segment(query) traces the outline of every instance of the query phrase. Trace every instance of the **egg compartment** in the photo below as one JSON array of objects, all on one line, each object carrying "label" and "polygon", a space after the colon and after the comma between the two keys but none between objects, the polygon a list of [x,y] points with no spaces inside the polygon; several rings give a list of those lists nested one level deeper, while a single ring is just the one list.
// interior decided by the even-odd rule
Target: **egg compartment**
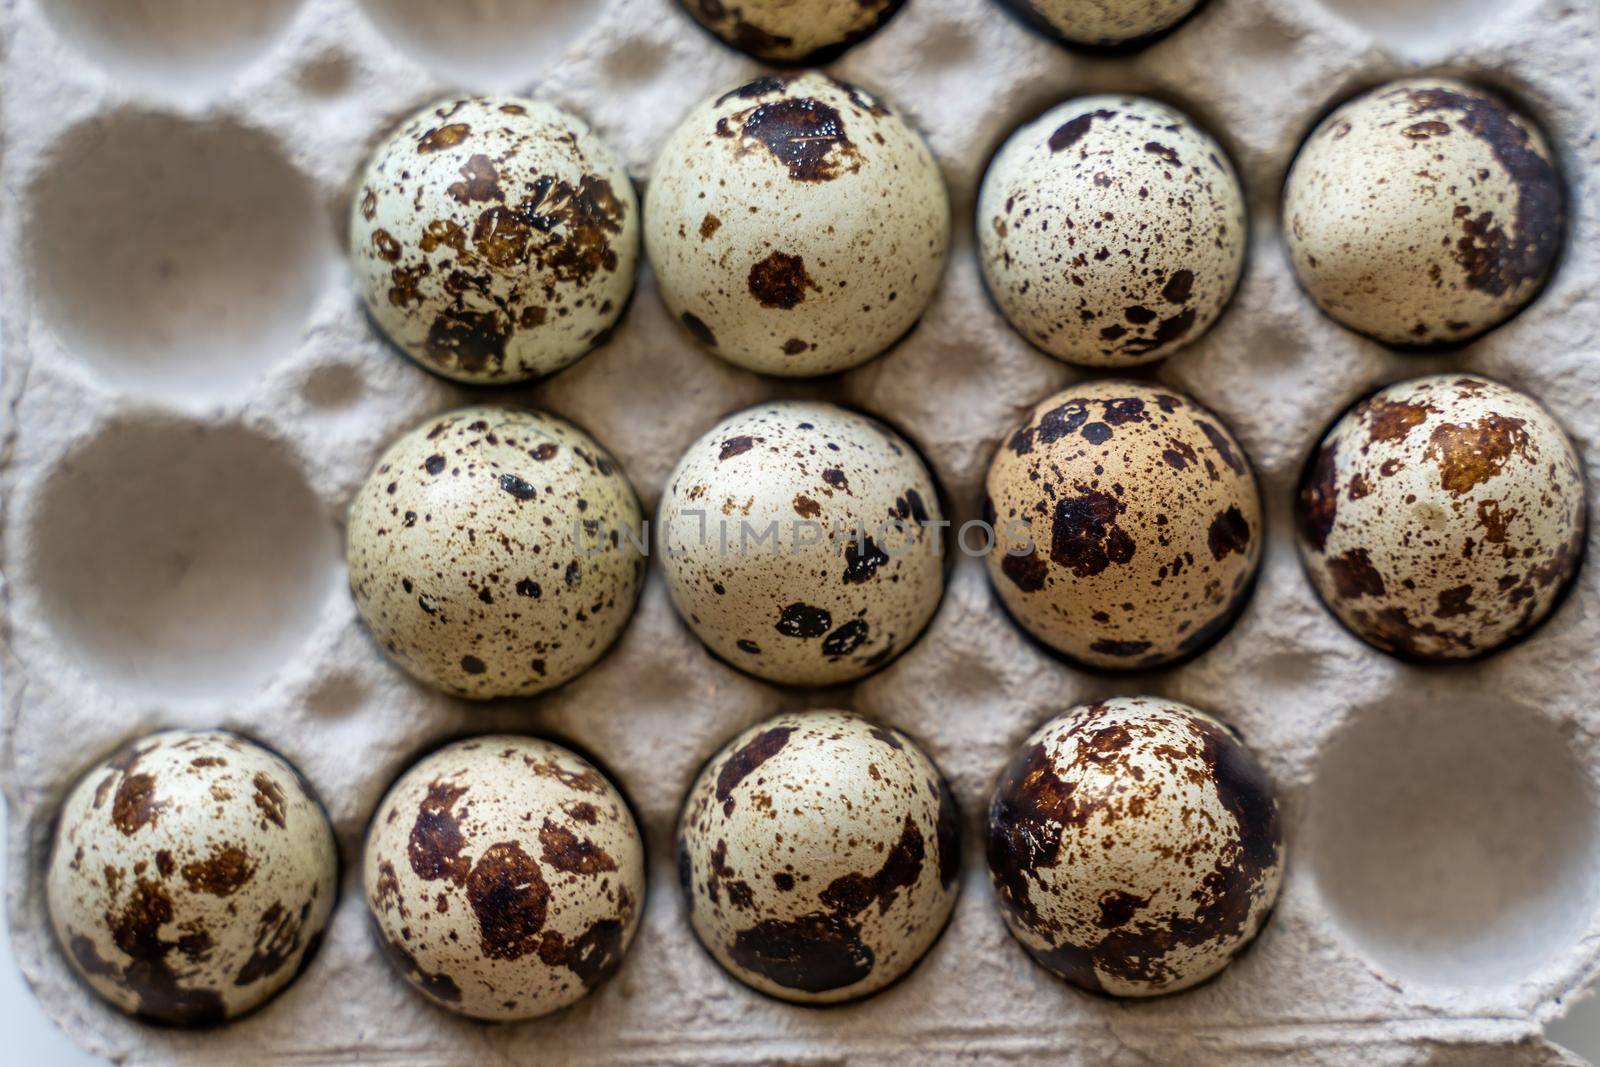
[{"label": "egg compartment", "polygon": [[[1457,5],[1336,0],[1216,0],[1148,51],[1113,58],[1068,51],[1027,30],[987,0],[916,0],[829,69],[878,93],[923,131],[950,184],[955,238],[943,285],[919,327],[883,359],[819,383],[763,380],[705,354],[663,308],[648,270],[608,345],[554,378],[518,390],[469,391],[427,375],[376,338],[340,260],[349,193],[367,152],[400,118],[471,77],[474,87],[532,88],[590,120],[643,184],[657,149],[690,106],[761,68],[713,41],[670,0],[562,6],[548,34],[536,0],[434,4],[405,0],[137,4],[146,19],[109,18],[106,0],[2,0],[0,341],[5,351],[4,519],[5,779],[10,803],[8,912],[16,956],[47,1009],[82,1044],[124,1062],[467,1062],[485,1057],[588,1063],[811,1062],[915,1054],[927,1061],[1497,1064],[1571,1062],[1538,1038],[1540,1025],[1598,972],[1600,726],[1589,685],[1600,631],[1600,574],[1589,560],[1565,606],[1534,638],[1477,664],[1429,669],[1397,663],[1357,643],[1319,606],[1294,553],[1290,508],[1299,468],[1333,415],[1381,382],[1463,368],[1527,389],[1555,410],[1594,472],[1600,469],[1600,204],[1600,11],[1582,0]],[[1245,278],[1211,333],[1153,372],[1225,418],[1254,460],[1268,507],[1268,550],[1254,600],[1220,643],[1179,669],[1122,676],[1079,672],[1044,654],[997,608],[980,560],[959,556],[934,622],[906,655],[854,687],[812,692],[769,686],[713,660],[678,621],[654,567],[631,626],[595,669],[543,698],[472,706],[423,690],[382,660],[342,587],[342,513],[383,446],[428,414],[483,398],[531,402],[578,422],[619,456],[650,510],[681,451],[726,412],[775,396],[834,399],[882,416],[919,446],[947,495],[954,523],[976,518],[991,453],[1033,402],[1081,376],[1015,336],[987,300],[972,244],[972,206],[985,163],[1011,130],[1062,98],[1098,91],[1146,91],[1185,107],[1228,148],[1244,182],[1253,224]],[[1217,711],[1241,729],[1281,788],[1290,865],[1275,918],[1251,950],[1205,987],[1150,1004],[1081,996],[1037,967],[1005,932],[982,861],[981,814],[1004,759],[1049,714],[1083,700],[1144,691]],[[141,1026],[104,1007],[72,978],[44,921],[41,871],[54,814],[76,775],[124,739],[163,726],[225,726],[259,738],[297,764],[327,804],[346,862],[342,896],[319,955],[281,998],[238,1024],[200,1034]],[[754,994],[721,972],[693,939],[676,884],[670,837],[680,801],[702,762],[741,728],[786,708],[831,706],[877,715],[916,736],[949,777],[965,818],[963,892],[949,927],[919,968],[877,998],[830,1010],[796,1008]],[[497,729],[543,734],[599,755],[635,804],[649,848],[650,890],[639,935],[617,976],[567,1012],[529,1025],[482,1026],[427,1008],[390,969],[371,939],[353,858],[381,793],[415,756],[448,737]],[[1420,66],[1501,85],[1527,104],[1560,151],[1571,194],[1567,253],[1547,288],[1521,316],[1455,353],[1398,354],[1323,318],[1294,283],[1276,227],[1277,198],[1295,147],[1333,101]]]}]

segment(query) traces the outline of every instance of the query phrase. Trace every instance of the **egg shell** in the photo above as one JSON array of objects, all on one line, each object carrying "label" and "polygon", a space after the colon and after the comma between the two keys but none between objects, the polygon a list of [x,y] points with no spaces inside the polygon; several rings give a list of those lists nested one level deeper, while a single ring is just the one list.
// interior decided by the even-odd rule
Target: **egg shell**
[{"label": "egg shell", "polygon": [[1046,32],[1070,43],[1091,46],[1117,46],[1136,45],[1177,25],[1197,7],[1202,0],[999,0],[1003,5],[1018,13],[1020,17]]},{"label": "egg shell", "polygon": [[718,0],[683,0],[683,6],[695,19],[727,44],[765,62],[816,65],[833,59],[849,47],[870,35],[899,10],[903,0],[741,0],[734,6]]},{"label": "egg shell", "polygon": [[399,439],[385,452],[350,507],[346,558],[357,607],[379,644],[396,663],[419,680],[455,695],[477,699],[537,693],[561,684],[596,663],[621,632],[633,612],[644,573],[642,517],[635,493],[617,461],[585,431],[549,413],[501,406],[468,407],[431,418]]},{"label": "egg shell", "polygon": [[704,767],[686,799],[678,830],[678,869],[694,930],[707,950],[733,976],[761,992],[799,1003],[835,1003],[875,993],[907,973],[929,949],[944,927],[959,892],[959,814],[940,771],[914,742],[898,731],[844,711],[813,711],[780,715],[739,734]]},{"label": "egg shell", "polygon": [[463,382],[496,384],[522,381],[566,368],[602,342],[630,299],[638,260],[638,205],[629,177],[613,153],[581,119],[548,103],[499,96],[445,101],[418,112],[377,148],[357,190],[350,220],[354,274],[375,323],[402,351],[429,370]]},{"label": "egg shell", "polygon": [[89,770],[72,790],[60,814],[46,876],[47,905],[56,936],[72,969],[101,997],[123,1011],[165,1024],[208,1025],[235,1018],[267,1002],[291,982],[319,942],[338,895],[338,855],[324,810],[297,771],[279,756],[230,732],[173,730],[142,736]]},{"label": "egg shell", "polygon": [[1284,850],[1274,787],[1259,762],[1230,728],[1194,708],[1157,697],[1132,697],[1079,706],[1049,721],[1025,741],[1001,775],[988,814],[987,849],[991,875],[1006,923],[1020,943],[1044,966],[1081,989],[1123,997],[1146,997],[1184,990],[1218,973],[1255,937],[1271,913],[1281,881]]},{"label": "egg shell", "polygon": [[989,165],[980,191],[977,218],[980,260],[990,292],[1005,318],[1026,339],[1057,359],[1086,366],[1128,366],[1160,360],[1201,337],[1221,314],[1240,280],[1247,232],[1243,195],[1235,172],[1220,146],[1181,112],[1153,100],[1128,96],[1091,96],[1066,101],[1015,131]]},{"label": "egg shell", "polygon": [[1107,380],[1078,384],[1036,405],[1027,421],[1002,444],[990,466],[986,487],[997,538],[987,560],[990,579],[1012,617],[1041,641],[1080,664],[1109,669],[1150,667],[1170,663],[1202,650],[1231,624],[1247,600],[1262,554],[1262,515],[1258,485],[1247,455],[1221,420],[1192,399],[1156,383]]},{"label": "egg shell", "polygon": [[643,842],[629,808],[614,786],[588,762],[558,745],[524,736],[490,735],[455,743],[422,759],[399,778],[377,808],[368,834],[363,865],[365,892],[377,934],[397,971],[433,1004],[467,1016],[493,1020],[531,1019],[576,1003],[619,966],[637,929],[646,887]]},{"label": "egg shell", "polygon": [[949,209],[943,178],[921,137],[883,103],[864,91],[819,72],[765,76],[736,87],[691,110],[658,155],[646,195],[645,243],[666,304],[700,342],[723,359],[761,373],[786,376],[820,375],[856,366],[881,353],[915,325],[939,283],[949,239]]},{"label": "egg shell", "polygon": [[1533,123],[1492,92],[1451,79],[1421,78],[1392,83],[1358,97],[1335,110],[1306,140],[1289,171],[1283,203],[1284,227],[1292,263],[1302,285],[1324,312],[1352,329],[1393,345],[1425,345],[1464,341],[1508,319],[1539,291],[1555,262],[1565,226],[1564,191],[1551,150]]},{"label": "egg shell", "polygon": [[677,612],[712,652],[735,666],[771,681],[803,685],[835,684],[863,677],[906,649],[920,633],[938,606],[943,590],[943,541],[938,493],[928,470],[910,444],[876,420],[827,403],[779,402],[750,408],[724,419],[691,446],[672,473],[658,513],[662,565]]},{"label": "egg shell", "polygon": [[1587,503],[1583,468],[1572,443],[1554,417],[1534,397],[1477,375],[1445,374],[1398,382],[1357,403],[1341,417],[1319,446],[1300,489],[1299,545],[1307,573],[1323,601],[1351,631],[1377,648],[1413,660],[1452,660],[1486,654],[1533,630],[1552,612],[1577,572],[1585,543]]}]

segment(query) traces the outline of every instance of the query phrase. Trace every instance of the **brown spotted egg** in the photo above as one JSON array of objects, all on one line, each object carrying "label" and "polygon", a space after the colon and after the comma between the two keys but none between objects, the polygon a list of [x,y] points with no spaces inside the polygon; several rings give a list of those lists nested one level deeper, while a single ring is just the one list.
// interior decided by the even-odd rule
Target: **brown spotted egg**
[{"label": "brown spotted egg", "polygon": [[899,10],[903,0],[739,0],[731,5],[720,0],[683,0],[683,7],[704,26],[729,45],[765,62],[816,65],[829,61],[854,44],[868,37]]},{"label": "brown spotted egg", "polygon": [[1230,727],[1184,704],[1156,697],[1135,697],[1079,706],[1049,721],[1026,741],[1001,774],[988,814],[987,853],[993,884],[1012,935],[1045,967],[1081,989],[1123,997],[1146,997],[1186,990],[1222,970],[1256,936],[1272,912],[1285,859],[1274,786],[1254,756]]},{"label": "brown spotted egg", "polygon": [[511,96],[450,100],[418,112],[378,147],[356,192],[351,219],[352,260],[358,284],[376,325],[405,353],[424,367],[450,378],[473,383],[510,383],[552,373],[576,361],[603,341],[627,305],[634,283],[639,237],[638,205],[628,175],[612,152],[582,120],[550,104]]},{"label": "brown spotted egg", "polygon": [[599,659],[625,627],[634,607],[644,572],[642,518],[634,491],[616,460],[588,434],[562,419],[543,412],[500,406],[463,408],[428,420],[387,449],[350,507],[347,536],[348,575],[358,609],[380,645],[397,664],[419,680],[455,695],[478,699],[539,693],[578,675]]},{"label": "brown spotted egg", "polygon": [[575,1003],[618,967],[637,929],[645,892],[644,845],[630,810],[614,786],[588,762],[558,745],[521,736],[483,736],[451,745],[422,759],[399,778],[377,808],[367,838],[363,868],[365,891],[378,938],[398,972],[433,1004],[464,1015],[489,1020],[531,1019]]},{"label": "brown spotted egg", "polygon": [[939,282],[949,238],[949,209],[942,175],[920,136],[879,99],[817,71],[759,77],[693,109],[667,141],[654,166],[646,197],[645,245],[666,303],[698,341],[726,360],[762,374],[816,376],[856,366],[879,354],[914,327]]},{"label": "brown spotted egg", "polygon": [[871,995],[907,973],[929,949],[945,925],[958,891],[960,817],[938,767],[905,734],[846,712],[814,711],[777,716],[738,735],[704,767],[686,799],[678,829],[678,868],[693,928],[707,950],[732,976],[764,993],[801,1003],[832,1003]]},{"label": "brown spotted egg", "polygon": [[1292,264],[1304,288],[1324,312],[1350,328],[1390,344],[1425,345],[1466,340],[1504,321],[1535,296],[1553,266],[1564,229],[1564,193],[1552,152],[1532,122],[1494,93],[1450,79],[1422,78],[1391,83],[1346,103],[1324,120],[1303,144],[1287,179],[1283,204],[1284,226]]},{"label": "brown spotted egg", "polygon": [[1094,96],[1066,101],[1015,132],[991,162],[981,188],[977,215],[980,260],[989,289],[1003,315],[1026,339],[1057,359],[1088,366],[1128,366],[1160,360],[1200,338],[1221,314],[1240,278],[1247,233],[1243,194],[1233,168],[1216,142],[1179,111],[1153,100],[1124,96]]},{"label": "brown spotted egg", "polygon": [[1408,380],[1385,388],[1348,410],[1323,440],[1300,490],[1300,550],[1309,577],[1329,609],[1359,637],[1382,650],[1415,660],[1451,660],[1483,655],[1531,631],[1550,614],[1577,571],[1584,546],[1587,506],[1583,469],[1571,441],[1547,409],[1525,393],[1474,375],[1448,374]]},{"label": "brown spotted egg", "polygon": [[1057,37],[1074,44],[1105,47],[1137,44],[1178,25],[1202,0],[999,0],[1003,4],[1017,12],[1024,20]]},{"label": "brown spotted egg", "polygon": [[319,802],[294,767],[267,749],[228,732],[172,730],[141,737],[91,769],[71,791],[59,818],[46,876],[47,905],[56,936],[74,970],[96,993],[121,1010],[164,1024],[205,1025],[229,1020],[264,1004],[293,980],[322,937],[338,890],[338,857],[331,829]]},{"label": "brown spotted egg", "polygon": [[1245,603],[1262,555],[1262,517],[1258,487],[1248,457],[1221,421],[1192,399],[1155,383],[1109,380],[1078,384],[1036,405],[1026,422],[1003,442],[989,470],[986,490],[996,538],[987,560],[991,580],[1009,613],[1034,636],[1076,662],[1100,668],[1138,668],[1165,665],[1202,649],[1229,626]]},{"label": "brown spotted egg", "polygon": [[663,567],[677,612],[713,653],[735,666],[769,680],[798,685],[828,685],[861,678],[899,654],[918,636],[938,605],[943,587],[942,519],[937,491],[926,467],[910,444],[874,419],[822,402],[779,402],[751,408],[724,419],[689,448],[670,477],[658,514]]}]

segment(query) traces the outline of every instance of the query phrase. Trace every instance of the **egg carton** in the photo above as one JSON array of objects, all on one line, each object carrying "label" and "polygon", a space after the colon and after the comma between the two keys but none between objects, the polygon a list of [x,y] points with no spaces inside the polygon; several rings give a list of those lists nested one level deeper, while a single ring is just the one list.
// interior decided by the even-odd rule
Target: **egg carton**
[{"label": "egg carton", "polygon": [[[1600,570],[1591,558],[1568,602],[1533,639],[1481,662],[1443,669],[1407,665],[1360,645],[1318,603],[1295,558],[1289,512],[1295,481],[1322,428],[1352,399],[1383,382],[1453,368],[1488,373],[1543,398],[1600,470],[1600,10],[1589,0],[1213,0],[1173,35],[1125,57],[1069,52],[1029,30],[989,0],[916,0],[829,69],[881,95],[924,132],[951,187],[956,239],[940,290],[917,330],[885,357],[826,381],[779,382],[739,371],[701,350],[665,310],[647,268],[626,319],[606,346],[550,380],[486,394],[445,383],[399,357],[371,329],[345,263],[343,226],[356,173],[376,140],[413,109],[459,88],[528,90],[584,115],[644,184],[656,151],[687,108],[761,68],[712,39],[670,0],[1,0],[0,159],[4,373],[4,771],[10,818],[8,912],[16,958],[48,1012],[86,1048],[127,1063],[811,1063],[916,1056],[920,1062],[1510,1064],[1575,1062],[1539,1032],[1600,970],[1600,709],[1592,697],[1600,624]],[[919,643],[879,674],[840,690],[800,691],[767,685],[713,660],[678,621],[655,568],[625,637],[597,668],[541,699],[469,705],[419,687],[385,662],[362,628],[344,584],[340,533],[346,507],[383,446],[426,415],[484,396],[545,407],[583,424],[619,456],[649,509],[689,442],[724,413],[774,396],[835,399],[878,413],[919,444],[948,494],[956,523],[977,517],[988,458],[1032,403],[1081,375],[1018,339],[987,300],[973,247],[972,208],[985,163],[1010,130],[1064,97],[1100,91],[1143,91],[1179,104],[1222,140],[1242,174],[1253,222],[1246,272],[1236,299],[1213,331],[1153,372],[1226,418],[1257,464],[1268,506],[1267,558],[1254,600],[1220,643],[1184,667],[1122,676],[1080,672],[1039,651],[996,606],[979,559],[959,558],[938,614]],[[1124,1003],[1080,994],[1038,967],[1007,935],[982,861],[981,813],[1004,758],[1048,715],[1080,701],[1144,691],[1212,709],[1241,728],[1280,787],[1290,864],[1275,918],[1252,948],[1210,984],[1154,1003]],[[141,732],[171,726],[226,726],[260,738],[297,763],[325,799],[345,860],[342,895],[321,949],[299,980],[264,1010],[219,1030],[148,1028],[109,1010],[75,982],[47,929],[41,876],[53,815],[71,782],[99,756]],[[963,892],[944,937],[907,978],[874,999],[824,1011],[770,1001],[729,979],[695,943],[675,881],[671,837],[677,807],[702,761],[739,729],[781,710],[835,705],[879,716],[919,738],[947,774],[965,814]],[[640,933],[617,976],[570,1010],[539,1022],[489,1027],[430,1009],[391,971],[370,938],[355,858],[379,795],[416,754],[445,737],[497,730],[539,733],[598,752],[632,798],[648,841],[650,889]],[[1281,184],[1298,142],[1332,103],[1416,69],[1452,73],[1503,88],[1550,133],[1571,189],[1570,237],[1550,285],[1521,316],[1457,352],[1401,355],[1321,316],[1294,283],[1275,218]]]}]

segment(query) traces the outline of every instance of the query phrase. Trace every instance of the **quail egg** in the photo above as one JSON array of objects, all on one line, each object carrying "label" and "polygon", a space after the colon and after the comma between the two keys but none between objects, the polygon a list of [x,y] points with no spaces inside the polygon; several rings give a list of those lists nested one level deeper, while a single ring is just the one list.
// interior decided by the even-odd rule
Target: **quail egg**
[{"label": "quail egg", "polygon": [[449,100],[417,113],[379,146],[358,188],[351,217],[352,257],[356,278],[375,323],[402,351],[426,368],[459,381],[492,384],[517,382],[556,371],[576,361],[603,341],[630,299],[638,256],[638,206],[628,175],[612,153],[584,121],[550,104],[510,96]]},{"label": "quail egg", "polygon": [[164,1024],[204,1025],[228,1021],[265,1003],[289,984],[318,945],[338,893],[338,855],[327,817],[306,782],[285,760],[256,744],[227,732],[172,730],[140,737],[94,767],[73,787],[59,818],[46,876],[47,903],[54,931],[73,969],[97,994],[121,1010]]},{"label": "quail egg", "polygon": [[742,669],[772,681],[803,685],[836,684],[862,677],[903,651],[920,633],[939,603],[943,586],[942,518],[937,492],[928,470],[909,444],[878,421],[823,402],[779,402],[751,408],[724,419],[690,447],[669,479],[658,515],[663,567],[676,610],[714,654]]},{"label": "quail egg", "polygon": [[1280,887],[1284,853],[1274,786],[1252,753],[1229,727],[1190,706],[1156,697],[1134,697],[1080,706],[1052,719],[1027,740],[1003,771],[988,811],[987,852],[991,875],[1007,924],[1018,941],[1045,967],[1079,988],[1115,996],[1144,997],[1181,991],[1218,973],[1254,938],[1268,918]]},{"label": "quail egg", "polygon": [[989,290],[1004,316],[1026,339],[1057,359],[1088,366],[1128,366],[1160,360],[1199,338],[1217,320],[1240,278],[1246,239],[1244,203],[1239,181],[1220,146],[1181,112],[1152,100],[1125,96],[1093,96],[1066,101],[1015,132],[992,161],[980,190],[978,213],[979,256]]},{"label": "quail egg", "polygon": [[814,711],[777,716],[738,735],[706,765],[688,794],[678,827],[678,869],[694,930],[707,950],[732,976],[762,992],[797,1003],[832,1003],[873,994],[908,972],[934,943],[955,904],[959,867],[959,816],[953,799],[936,765],[904,734],[848,712]]},{"label": "quail egg", "polygon": [[1533,123],[1495,94],[1451,79],[1425,78],[1391,83],[1346,103],[1321,123],[1300,149],[1286,183],[1282,213],[1291,260],[1302,285],[1324,312],[1352,329],[1393,345],[1427,345],[1466,340],[1508,319],[1537,293],[1553,266],[1564,229],[1564,194],[1551,150]]},{"label": "quail egg", "polygon": [[1444,374],[1397,383],[1356,404],[1332,427],[1310,464],[1300,491],[1300,550],[1308,575],[1324,602],[1353,633],[1381,650],[1419,661],[1461,659],[1487,653],[1532,630],[1553,610],[1578,569],[1585,538],[1587,507],[1584,473],[1573,445],[1553,416],[1533,397],[1476,375]]},{"label": "quail egg", "polygon": [[347,537],[348,570],[357,608],[381,646],[396,663],[419,680],[455,695],[478,699],[538,693],[575,677],[597,661],[624,628],[634,608],[644,572],[642,517],[633,489],[615,459],[588,434],[557,416],[509,406],[468,407],[430,419],[401,438],[386,451],[351,505]]},{"label": "quail egg", "polygon": [[1198,6],[1201,0],[999,0],[1003,4],[1040,29],[1073,44],[1103,47],[1136,44],[1176,26]]},{"label": "quail egg", "polygon": [[400,777],[377,808],[367,838],[363,868],[365,892],[379,940],[398,971],[433,1004],[467,1016],[493,1020],[531,1019],[576,1003],[617,968],[636,931],[645,893],[644,845],[632,815],[617,789],[589,763],[561,746],[521,736],[483,736],[451,745],[422,759]]},{"label": "quail egg", "polygon": [[1111,380],[1078,384],[1036,405],[1027,421],[1001,445],[988,473],[986,494],[996,537],[987,559],[990,578],[1010,614],[1035,637],[1079,663],[1102,668],[1143,668],[1171,663],[1205,647],[1230,624],[1244,605],[1262,556],[1262,518],[1258,487],[1247,455],[1220,420],[1194,400],[1158,384]]},{"label": "quail egg", "polygon": [[948,202],[940,171],[919,135],[880,101],[864,91],[817,72],[766,76],[729,90],[692,110],[669,139],[655,163],[646,198],[645,244],[667,305],[698,341],[726,360],[756,372],[786,376],[818,375],[857,366],[879,354],[915,326],[940,278],[949,236]]},{"label": "quail egg", "polygon": [[740,0],[731,6],[720,0],[683,0],[685,9],[704,26],[729,45],[765,62],[815,65],[826,62],[874,32],[899,9],[903,0]]}]

